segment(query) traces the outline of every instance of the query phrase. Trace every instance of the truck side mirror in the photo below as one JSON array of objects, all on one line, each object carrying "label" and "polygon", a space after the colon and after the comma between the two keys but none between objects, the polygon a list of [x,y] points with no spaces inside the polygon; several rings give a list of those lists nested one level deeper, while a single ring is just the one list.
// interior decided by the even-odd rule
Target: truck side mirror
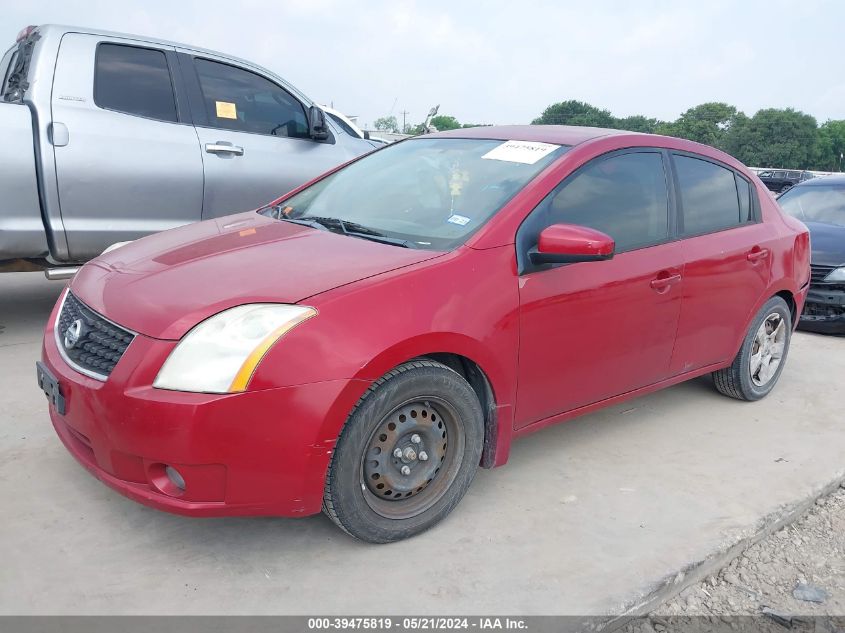
[{"label": "truck side mirror", "polygon": [[312,139],[317,140],[326,140],[329,136],[328,127],[327,129],[325,114],[322,109],[316,106],[311,106],[309,112],[309,134]]}]

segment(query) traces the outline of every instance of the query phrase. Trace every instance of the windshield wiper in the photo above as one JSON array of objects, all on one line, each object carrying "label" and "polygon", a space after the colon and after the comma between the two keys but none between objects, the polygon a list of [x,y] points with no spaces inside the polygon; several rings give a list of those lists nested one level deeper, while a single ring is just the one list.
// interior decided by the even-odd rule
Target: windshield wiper
[{"label": "windshield wiper", "polygon": [[309,219],[296,219],[284,217],[283,216],[276,219],[284,221],[306,226],[320,230],[329,230],[329,227],[322,223]]},{"label": "windshield wiper", "polygon": [[352,236],[376,242],[407,248],[411,248],[409,241],[398,238],[393,238],[373,232],[374,233],[369,233],[354,231],[347,231],[346,234]]},{"label": "windshield wiper", "polygon": [[339,229],[343,234],[401,247],[410,248],[410,243],[406,240],[398,238],[391,238],[376,230],[354,222],[344,220],[339,218],[315,216],[304,216],[296,219],[286,218],[282,218],[288,221],[316,228],[321,228],[330,230]]}]

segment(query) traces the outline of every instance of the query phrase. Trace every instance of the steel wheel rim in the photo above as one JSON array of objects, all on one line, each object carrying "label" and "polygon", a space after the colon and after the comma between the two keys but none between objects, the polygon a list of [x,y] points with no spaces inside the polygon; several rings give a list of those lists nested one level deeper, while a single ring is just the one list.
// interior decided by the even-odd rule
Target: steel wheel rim
[{"label": "steel wheel rim", "polygon": [[774,378],[781,364],[785,348],[787,332],[785,319],[777,312],[768,315],[761,324],[756,333],[753,341],[749,361],[749,367],[751,379],[754,385],[761,387],[765,386]]},{"label": "steel wheel rim", "polygon": [[446,493],[460,470],[466,441],[456,409],[445,400],[431,396],[422,396],[403,402],[383,417],[366,443],[360,465],[361,489],[368,506],[381,516],[391,519],[404,519],[419,515],[434,506]]}]

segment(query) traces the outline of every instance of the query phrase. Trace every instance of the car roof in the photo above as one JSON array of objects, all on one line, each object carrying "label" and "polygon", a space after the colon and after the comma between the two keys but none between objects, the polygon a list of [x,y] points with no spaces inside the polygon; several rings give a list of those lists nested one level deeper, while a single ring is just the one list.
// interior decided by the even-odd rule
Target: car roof
[{"label": "car roof", "polygon": [[469,138],[493,140],[515,140],[533,142],[543,142],[552,144],[573,146],[597,138],[612,135],[632,135],[636,133],[613,129],[575,126],[551,125],[503,125],[501,126],[483,126],[450,130],[426,135],[426,138],[448,137],[459,138]]},{"label": "car roof", "polygon": [[746,166],[733,157],[716,148],[681,138],[614,129],[574,126],[552,125],[508,125],[504,126],[483,126],[450,130],[411,138],[444,138],[483,139],[487,140],[541,142],[572,147],[593,142],[598,142],[602,139],[614,139],[613,145],[620,147],[656,147],[697,154],[720,161],[735,169],[747,170]]},{"label": "car roof", "polygon": [[845,187],[845,174],[840,175],[836,173],[835,175],[819,176],[800,183],[795,187],[822,186],[841,186]]}]

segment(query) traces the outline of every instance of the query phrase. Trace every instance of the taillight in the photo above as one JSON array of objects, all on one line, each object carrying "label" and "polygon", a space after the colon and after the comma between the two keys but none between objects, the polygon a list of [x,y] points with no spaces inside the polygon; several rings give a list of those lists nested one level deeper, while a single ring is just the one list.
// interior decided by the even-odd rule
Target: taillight
[{"label": "taillight", "polygon": [[25,39],[29,37],[32,32],[37,28],[35,25],[29,25],[23,29],[19,32],[16,38],[16,43],[20,42]]},{"label": "taillight", "polygon": [[793,254],[794,260],[794,272],[799,276],[802,286],[809,282],[811,273],[810,264],[811,254],[810,233],[806,231],[799,233],[796,237]]}]

